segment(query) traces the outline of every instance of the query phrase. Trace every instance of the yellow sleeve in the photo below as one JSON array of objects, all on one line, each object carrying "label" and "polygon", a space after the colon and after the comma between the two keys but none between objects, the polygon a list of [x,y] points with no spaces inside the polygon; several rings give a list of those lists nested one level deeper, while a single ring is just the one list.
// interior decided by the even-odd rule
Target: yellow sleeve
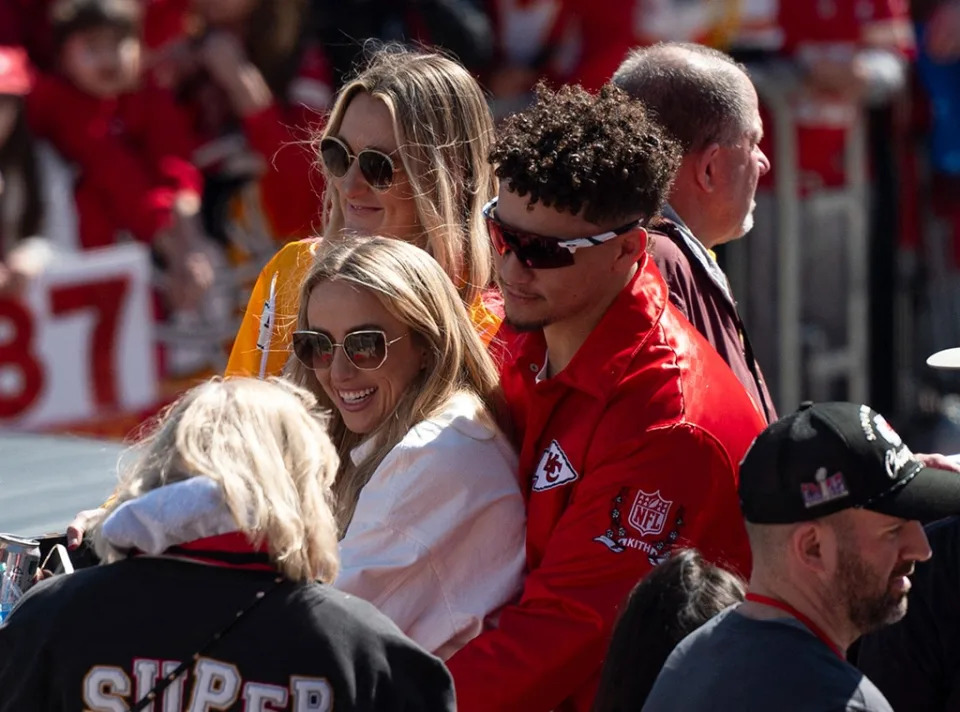
[{"label": "yellow sleeve", "polygon": [[287,361],[292,333],[295,327],[298,312],[300,287],[313,262],[319,239],[312,238],[289,243],[281,248],[261,271],[253,290],[231,351],[225,375],[258,377],[263,352],[257,346],[261,322],[273,279],[276,274],[275,316],[268,347],[266,375],[279,375]]},{"label": "yellow sleeve", "polygon": [[498,331],[502,321],[500,317],[489,309],[483,300],[482,295],[479,295],[476,300],[469,308],[469,315],[472,323],[485,347],[489,347],[491,341]]},{"label": "yellow sleeve", "polygon": [[[257,344],[261,322],[274,275],[277,275],[275,316],[267,359],[266,375],[279,375],[288,359],[292,332],[295,327],[299,306],[300,287],[312,264],[320,241],[316,238],[286,244],[262,270],[253,289],[248,305],[232,349],[225,373],[226,376],[258,376],[262,354]],[[485,305],[481,296],[469,308],[470,318],[486,347],[499,328],[501,319]]]}]

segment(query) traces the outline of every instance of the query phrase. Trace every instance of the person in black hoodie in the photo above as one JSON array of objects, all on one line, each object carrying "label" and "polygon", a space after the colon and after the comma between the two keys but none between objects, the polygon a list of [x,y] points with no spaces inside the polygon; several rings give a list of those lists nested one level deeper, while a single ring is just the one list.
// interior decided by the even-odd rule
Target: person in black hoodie
[{"label": "person in black hoodie", "polygon": [[216,378],[189,391],[168,412],[153,434],[142,442],[113,502],[92,534],[105,565],[41,582],[27,593],[0,626],[0,712],[163,709],[274,710],[454,710],[452,680],[440,661],[417,647],[371,605],[329,587],[338,570],[336,525],[330,507],[330,486],[338,461],[312,394],[283,382]]}]

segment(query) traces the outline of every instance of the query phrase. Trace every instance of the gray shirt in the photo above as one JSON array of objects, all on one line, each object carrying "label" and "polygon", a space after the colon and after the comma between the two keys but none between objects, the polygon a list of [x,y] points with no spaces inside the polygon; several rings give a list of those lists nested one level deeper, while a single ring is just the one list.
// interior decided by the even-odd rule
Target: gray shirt
[{"label": "gray shirt", "polygon": [[744,712],[893,712],[883,695],[861,672],[838,656],[796,619],[755,620],[739,614],[732,606],[685,638],[669,656],[643,708],[643,712],[699,712],[736,710]]}]

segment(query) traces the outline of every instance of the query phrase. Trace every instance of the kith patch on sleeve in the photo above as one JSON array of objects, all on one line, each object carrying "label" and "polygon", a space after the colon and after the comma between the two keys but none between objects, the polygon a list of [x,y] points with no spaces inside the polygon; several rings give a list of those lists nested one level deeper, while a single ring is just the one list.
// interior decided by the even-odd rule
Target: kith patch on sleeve
[{"label": "kith patch on sleeve", "polygon": [[[631,548],[646,553],[650,564],[656,566],[668,559],[685,523],[684,507],[664,498],[658,490],[651,494],[639,489],[631,499],[631,489],[623,486],[611,501],[609,516],[609,527],[592,541],[602,544],[615,554],[619,554]],[[625,512],[625,506],[632,501],[629,512]],[[670,509],[675,509],[674,518],[670,518]]]},{"label": "kith patch on sleeve", "polygon": [[543,491],[564,485],[579,478],[578,474],[573,467],[557,441],[553,440],[548,448],[544,451],[534,476],[532,491]]}]

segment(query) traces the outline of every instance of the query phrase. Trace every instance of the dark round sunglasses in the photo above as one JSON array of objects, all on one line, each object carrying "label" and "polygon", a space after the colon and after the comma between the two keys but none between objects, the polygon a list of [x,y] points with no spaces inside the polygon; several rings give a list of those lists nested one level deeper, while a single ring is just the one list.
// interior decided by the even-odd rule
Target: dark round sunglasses
[{"label": "dark round sunglasses", "polygon": [[516,229],[502,223],[496,215],[496,206],[499,199],[495,198],[484,206],[483,213],[493,246],[500,256],[512,251],[522,264],[531,269],[552,269],[572,266],[574,262],[574,255],[577,250],[602,244],[632,230],[642,227],[642,218],[607,232],[582,238],[566,239],[541,235]]},{"label": "dark round sunglasses", "polygon": [[370,371],[379,369],[387,359],[388,347],[406,336],[405,334],[391,340],[387,339],[385,332],[378,330],[361,330],[348,333],[344,338],[342,343],[336,343],[325,333],[307,330],[298,330],[293,333],[293,351],[298,360],[310,369],[327,369],[332,365],[335,349],[340,346],[348,359],[357,369]]},{"label": "dark round sunglasses", "polygon": [[362,176],[373,189],[381,192],[388,190],[394,181],[395,165],[390,155],[376,149],[367,148],[354,155],[343,141],[335,137],[326,137],[321,140],[320,145],[321,158],[326,169],[333,177],[340,178],[344,177],[355,159],[358,163]]}]

